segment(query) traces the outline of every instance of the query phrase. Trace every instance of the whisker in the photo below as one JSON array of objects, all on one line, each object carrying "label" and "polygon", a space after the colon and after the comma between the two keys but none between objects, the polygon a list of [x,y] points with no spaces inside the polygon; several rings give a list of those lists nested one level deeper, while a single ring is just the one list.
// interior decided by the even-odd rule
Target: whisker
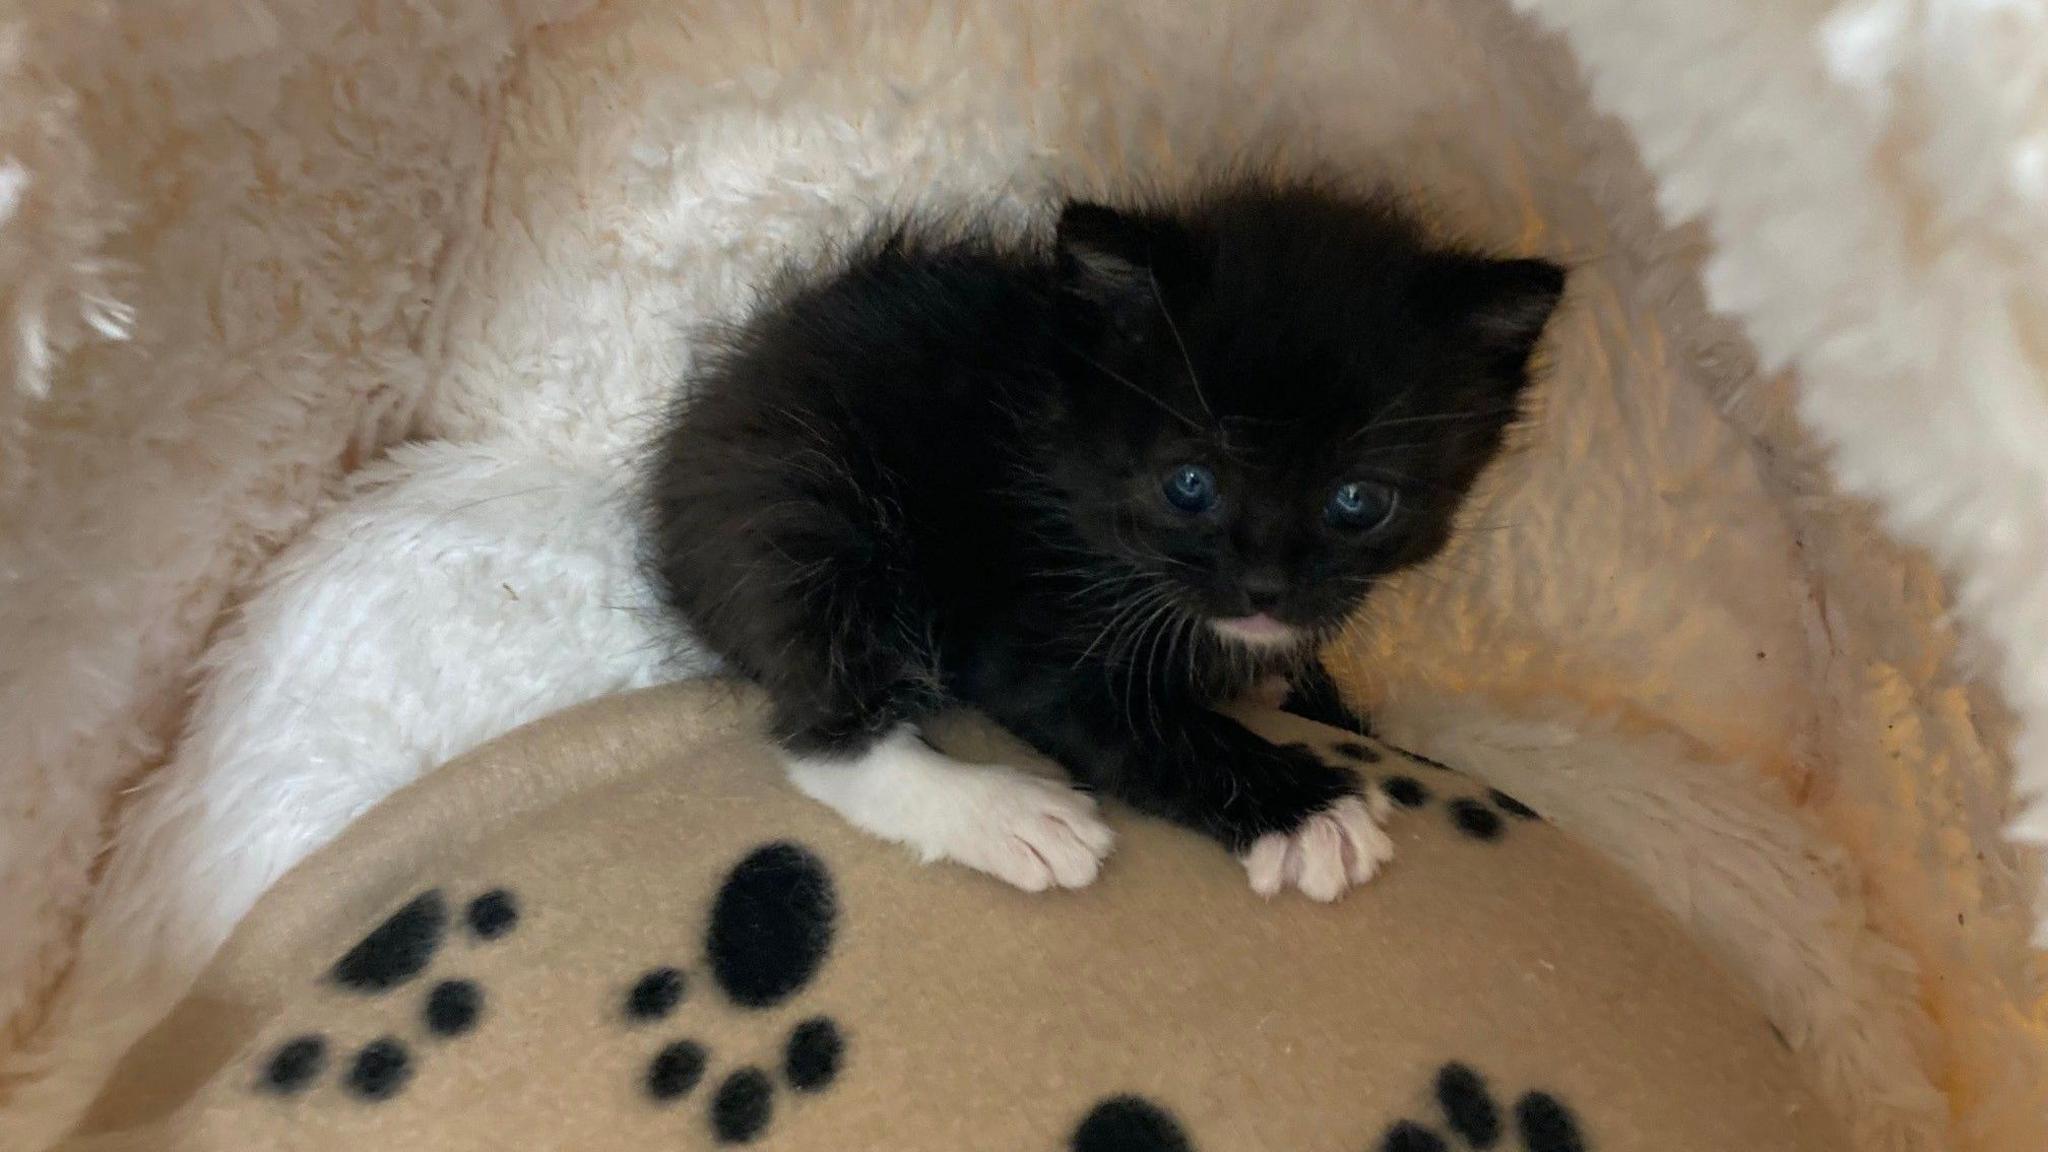
[{"label": "whisker", "polygon": [[1155,394],[1135,383],[1070,343],[1062,341],[1069,351],[1114,381],[1119,383],[1140,397],[1147,400],[1175,419],[1198,432],[1203,430],[1203,425],[1180,412]]},{"label": "whisker", "polygon": [[1188,373],[1190,385],[1212,425],[1218,423],[1216,415],[1206,399],[1188,349],[1179,328],[1163,298],[1163,294],[1153,270],[1148,267],[1147,274],[1151,292],[1175,342]]},{"label": "whisker", "polygon": [[1157,598],[1165,594],[1165,589],[1156,586],[1148,588],[1137,596],[1124,600],[1111,616],[1109,622],[1076,660],[1073,667],[1077,668],[1086,662],[1105,638],[1114,637],[1105,655],[1106,662],[1113,663],[1122,646],[1127,623],[1135,620],[1151,607]]},{"label": "whisker", "polygon": [[1159,645],[1174,617],[1177,607],[1169,597],[1155,616],[1157,625],[1151,642],[1147,649],[1144,668],[1150,717],[1154,736],[1163,743],[1161,710],[1159,706],[1159,681],[1152,670],[1159,653]]},{"label": "whisker", "polygon": [[1366,436],[1391,428],[1423,424],[1472,424],[1495,421],[1505,416],[1515,416],[1522,410],[1516,406],[1455,413],[1425,414],[1390,420],[1373,419],[1350,436],[1347,441],[1355,441]]}]

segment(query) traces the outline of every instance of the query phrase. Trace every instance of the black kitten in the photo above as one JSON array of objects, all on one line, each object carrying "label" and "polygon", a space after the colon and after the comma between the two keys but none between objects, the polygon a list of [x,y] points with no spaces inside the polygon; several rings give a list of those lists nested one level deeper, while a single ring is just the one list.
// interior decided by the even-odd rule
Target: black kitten
[{"label": "black kitten", "polygon": [[1367,878],[1391,850],[1350,775],[1298,747],[1275,747],[1212,709],[1277,673],[1302,680],[1326,712],[1338,706],[1314,654],[1384,575],[1426,560],[1444,546],[1460,504],[1518,412],[1532,351],[1563,289],[1564,272],[1543,260],[1500,260],[1436,245],[1393,206],[1302,186],[1235,185],[1184,206],[1137,211],[1068,203],[1051,248],[896,231],[750,317],[689,391],[660,450],[655,492],[658,569],[672,603],[709,647],[765,687],[798,785],[871,831],[1035,888],[1089,883],[1111,840],[1085,796],[1059,783],[944,757],[917,738],[918,725],[952,704],[972,704],[1067,768],[1081,784],[1207,834],[1243,856],[1261,892],[1291,885],[1324,900]]}]

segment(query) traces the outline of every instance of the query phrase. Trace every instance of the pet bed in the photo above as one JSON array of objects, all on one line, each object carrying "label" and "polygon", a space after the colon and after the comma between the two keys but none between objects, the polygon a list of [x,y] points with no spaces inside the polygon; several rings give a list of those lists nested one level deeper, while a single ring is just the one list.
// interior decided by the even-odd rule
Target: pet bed
[{"label": "pet bed", "polygon": [[[702,682],[589,704],[487,746],[384,802],[262,899],[188,998],[122,1064],[68,1152],[579,1147],[634,1149],[1040,1149],[1046,1152],[1195,1152],[1200,1149],[1409,1152],[1496,1147],[1524,1152],[1839,1152],[1841,1140],[1762,1014],[1635,886],[1503,793],[1290,716],[1254,716],[1265,733],[1358,767],[1405,804],[1389,825],[1407,862],[1333,916],[1306,901],[1262,902],[1211,844],[1151,821],[1125,820],[1119,864],[1087,891],[1033,899],[960,868],[917,868],[785,787],[736,692]],[[938,737],[969,758],[1048,767],[964,721]]]},{"label": "pet bed", "polygon": [[1629,874],[1749,989],[1860,1150],[2048,1147],[2048,996],[2036,930],[2048,763],[2048,403],[2041,386],[2048,21],[2034,6],[1978,0],[1534,0],[1474,3],[694,0],[6,0],[0,11],[0,699],[0,1147],[44,1148],[81,1113],[120,1052],[162,1018],[268,886],[397,787],[520,723],[607,693],[708,670],[665,636],[637,573],[631,499],[633,454],[692,357],[692,325],[731,315],[776,268],[906,204],[967,207],[1030,226],[1060,191],[1167,185],[1243,159],[1374,177],[1433,205],[1447,231],[1575,265],[1539,408],[1456,549],[1389,592],[1331,659],[1389,737],[1515,794]]}]

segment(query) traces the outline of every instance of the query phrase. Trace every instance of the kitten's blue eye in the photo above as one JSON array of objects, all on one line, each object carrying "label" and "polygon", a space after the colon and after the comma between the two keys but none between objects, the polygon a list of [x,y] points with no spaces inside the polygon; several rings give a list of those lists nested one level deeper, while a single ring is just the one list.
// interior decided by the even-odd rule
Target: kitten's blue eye
[{"label": "kitten's blue eye", "polygon": [[1195,514],[1208,510],[1217,502],[1217,481],[1212,471],[1200,465],[1184,464],[1169,472],[1163,484],[1163,492],[1169,503],[1183,512]]},{"label": "kitten's blue eye", "polygon": [[1368,481],[1354,481],[1340,485],[1331,494],[1325,506],[1325,517],[1334,526],[1354,530],[1371,530],[1382,526],[1392,517],[1398,502],[1398,493],[1388,486]]}]

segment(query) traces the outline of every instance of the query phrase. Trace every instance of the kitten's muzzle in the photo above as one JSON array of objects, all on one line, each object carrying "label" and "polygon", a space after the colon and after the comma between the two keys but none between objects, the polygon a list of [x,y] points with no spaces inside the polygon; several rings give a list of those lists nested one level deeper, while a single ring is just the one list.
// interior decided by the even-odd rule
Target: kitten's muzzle
[{"label": "kitten's muzzle", "polygon": [[1243,578],[1239,587],[1250,615],[1271,615],[1285,602],[1290,586],[1284,575],[1274,572],[1253,571]]}]

